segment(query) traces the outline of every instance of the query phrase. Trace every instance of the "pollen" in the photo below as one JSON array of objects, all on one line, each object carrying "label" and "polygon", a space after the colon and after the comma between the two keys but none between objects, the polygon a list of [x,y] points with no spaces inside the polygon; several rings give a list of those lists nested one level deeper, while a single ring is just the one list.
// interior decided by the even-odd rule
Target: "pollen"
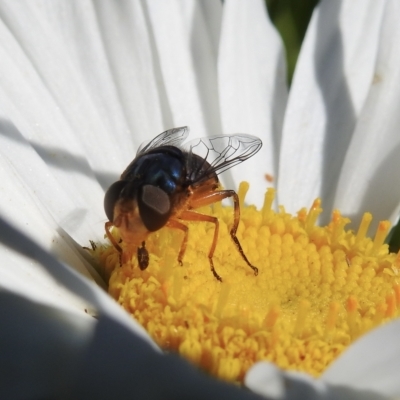
[{"label": "pollen", "polygon": [[[328,226],[317,226],[317,219],[322,210],[320,199],[315,200],[309,209],[302,209],[295,215],[288,214],[281,205],[276,213],[273,209],[274,189],[267,189],[262,210],[243,205],[248,184],[242,184],[238,192],[241,204],[241,218],[237,236],[249,261],[259,269],[257,277],[241,257],[229,235],[233,220],[233,207],[216,204],[196,211],[217,217],[220,223],[219,235],[213,259],[215,268],[224,282],[220,282],[212,275],[207,255],[213,240],[214,226],[210,222],[188,222],[189,238],[182,266],[177,259],[183,235],[179,230],[164,228],[150,235],[146,242],[150,257],[148,269],[141,271],[134,255],[128,263],[120,265],[118,252],[110,245],[97,247],[94,251],[109,281],[109,292],[148,332],[162,349],[177,352],[207,372],[225,380],[241,382],[247,370],[257,361],[267,360],[286,370],[303,371],[318,377],[356,338],[400,315],[400,255],[389,252],[384,242],[390,227],[388,220],[380,223],[374,238],[366,237],[373,215],[365,214],[357,231],[345,230],[350,220],[335,210]],[[113,233],[118,240],[118,231],[114,229]]]}]

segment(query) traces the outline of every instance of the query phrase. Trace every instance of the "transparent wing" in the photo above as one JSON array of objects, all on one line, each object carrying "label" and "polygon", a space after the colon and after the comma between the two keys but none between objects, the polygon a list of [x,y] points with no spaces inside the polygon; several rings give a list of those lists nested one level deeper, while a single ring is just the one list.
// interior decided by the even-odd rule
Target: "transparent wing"
[{"label": "transparent wing", "polygon": [[189,128],[185,126],[185,127],[174,128],[166,131],[160,134],[150,141],[147,141],[141,144],[137,152],[137,156],[143,154],[152,149],[162,146],[166,146],[168,145],[173,146],[180,147],[181,143],[186,139],[189,133]]},{"label": "transparent wing", "polygon": [[184,144],[181,148],[188,153],[187,162],[188,179],[192,184],[199,182],[212,176],[214,173],[219,174],[241,163],[251,157],[259,151],[262,146],[262,141],[257,137],[245,134],[238,134],[234,135],[227,135],[196,139]]}]

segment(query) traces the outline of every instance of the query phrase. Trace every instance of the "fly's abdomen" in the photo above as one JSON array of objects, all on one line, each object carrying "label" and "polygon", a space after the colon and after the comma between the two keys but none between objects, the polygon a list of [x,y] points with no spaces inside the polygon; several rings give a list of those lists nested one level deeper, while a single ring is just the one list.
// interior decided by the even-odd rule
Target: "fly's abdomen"
[{"label": "fly's abdomen", "polygon": [[192,186],[202,185],[207,183],[207,186],[214,186],[215,189],[219,186],[219,182],[217,174],[213,170],[211,165],[203,158],[195,154],[190,154],[190,158],[187,159],[187,165],[186,169],[187,173],[187,182]]}]

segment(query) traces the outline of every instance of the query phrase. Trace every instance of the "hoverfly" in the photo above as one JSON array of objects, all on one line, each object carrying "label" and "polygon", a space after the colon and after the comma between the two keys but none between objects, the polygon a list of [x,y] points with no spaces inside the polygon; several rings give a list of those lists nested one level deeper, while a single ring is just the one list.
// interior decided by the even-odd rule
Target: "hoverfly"
[{"label": "hoverfly", "polygon": [[[178,261],[181,266],[188,240],[189,229],[184,221],[210,222],[214,224],[214,236],[208,255],[211,270],[216,280],[223,281],[214,268],[213,257],[217,242],[219,229],[219,220],[215,217],[198,213],[194,209],[221,201],[226,198],[232,198],[234,205],[234,219],[230,234],[232,239],[242,258],[257,276],[259,270],[249,262],[236,235],[240,217],[240,209],[238,195],[234,190],[222,190],[219,186],[218,174],[246,160],[258,152],[262,145],[261,140],[253,136],[243,134],[220,136],[196,139],[184,144],[189,132],[188,126],[165,131],[152,140],[141,145],[135,158],[121,175],[120,180],[111,185],[106,193],[104,201],[105,212],[109,220],[105,225],[106,234],[113,245],[120,253],[121,263],[128,262],[136,249],[139,268],[145,270],[149,263],[149,257],[145,242],[149,234],[165,226],[182,231],[184,235],[178,256]],[[109,231],[112,226],[118,227],[122,239],[127,245],[124,251]]]}]

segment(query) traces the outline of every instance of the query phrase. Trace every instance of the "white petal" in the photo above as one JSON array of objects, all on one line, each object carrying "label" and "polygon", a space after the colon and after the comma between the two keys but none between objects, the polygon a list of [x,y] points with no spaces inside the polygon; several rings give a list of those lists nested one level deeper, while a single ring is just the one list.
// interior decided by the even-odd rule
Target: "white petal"
[{"label": "white petal", "polygon": [[[2,184],[0,188],[0,212],[44,247],[88,277],[90,268],[74,240],[83,245],[87,245],[89,239],[100,241],[103,237],[105,216],[102,205],[104,193],[96,178],[105,186],[113,175],[112,170],[120,172],[126,164],[119,159],[127,149],[126,159],[130,161],[132,157],[133,141],[121,147],[115,139],[122,136],[105,128],[114,125],[126,136],[126,127],[122,114],[114,109],[118,103],[103,53],[99,33],[90,3],[36,2],[24,5],[13,2],[1,2],[0,8],[0,102],[0,173]],[[3,285],[31,295],[38,294],[45,288],[63,298],[57,287],[38,271],[32,271],[7,253],[2,253],[1,272]],[[96,86],[95,77],[101,81],[101,72],[112,85]],[[86,41],[91,43],[90,50],[84,54]],[[31,273],[37,286],[32,285]],[[99,94],[104,89],[103,97]]]},{"label": "white petal", "polygon": [[398,108],[400,101],[400,75],[399,71],[400,59],[400,32],[398,28],[400,21],[400,5],[397,0],[387,2],[381,31],[378,56],[370,91],[365,105],[362,111],[344,163],[340,179],[335,203],[342,212],[352,215],[356,214],[355,223],[359,222],[362,212],[369,211],[373,213],[375,226],[379,220],[391,218],[392,222],[397,221],[400,202],[399,172],[400,168],[400,137],[399,133],[400,119]]},{"label": "white petal", "polygon": [[396,320],[374,330],[360,339],[349,347],[328,369],[323,375],[321,379],[325,382],[332,385],[345,386],[350,386],[355,389],[360,390],[368,390],[376,392],[386,396],[396,397],[400,397],[400,383],[399,379],[400,361],[400,344],[399,340],[400,330],[400,321]]},{"label": "white petal", "polygon": [[[118,103],[114,87],[110,85],[112,78],[106,64],[103,50],[100,44],[101,37],[95,19],[94,11],[88,3],[78,2],[72,3],[44,1],[36,1],[26,4],[7,1],[0,4],[2,62],[0,67],[1,85],[5,93],[4,102],[8,101],[6,109],[15,124],[20,128],[15,119],[20,112],[32,129],[28,139],[40,145],[50,152],[52,148],[64,150],[66,156],[74,155],[79,162],[81,154],[87,160],[94,170],[100,174],[108,170],[117,174],[126,166],[126,160],[119,160],[123,155],[127,160],[132,158],[133,145],[131,141],[122,146],[118,143],[127,134],[127,126],[122,113],[115,110]],[[93,44],[89,53],[82,54],[86,48],[84,44],[89,42]],[[102,81],[106,82],[103,95],[99,97],[99,93],[103,88]],[[90,69],[91,64],[99,64],[95,70]],[[75,40],[79,45],[73,46]],[[57,22],[64,21],[64,25]]]},{"label": "white petal", "polygon": [[244,384],[247,387],[257,394],[273,399],[279,399],[284,398],[285,394],[284,379],[282,372],[274,364],[267,362],[258,362],[250,368],[246,374]]},{"label": "white petal", "polygon": [[[92,314],[94,311],[92,304],[73,294],[56,280],[37,262],[23,257],[19,254],[12,251],[0,244],[0,258],[1,262],[0,275],[0,287],[2,290],[6,289],[31,300],[39,302],[59,309],[77,313],[81,315],[85,315],[85,310]],[[74,263],[79,266],[79,262]]]},{"label": "white petal", "polygon": [[245,377],[245,385],[250,389],[258,394],[265,396],[269,399],[280,400],[302,400],[304,399],[311,400],[382,400],[387,399],[387,396],[368,388],[354,388],[351,384],[343,385],[328,384],[323,380],[314,378],[307,374],[291,371],[282,371],[271,363],[263,362],[259,362],[250,368]]},{"label": "white petal", "polygon": [[384,3],[371,0],[352,0],[332,1],[326,0],[321,2],[315,10],[302,47],[294,77],[284,123],[279,173],[278,193],[279,201],[291,212],[295,212],[302,207],[311,205],[315,197],[322,197],[325,219],[330,216],[339,173],[356,123],[372,81]]},{"label": "white petal", "polygon": [[[250,188],[250,201],[257,201],[259,206],[263,198],[267,184],[264,175],[268,173],[276,178],[277,168],[277,157],[279,153],[283,115],[286,103],[287,93],[286,82],[286,69],[284,57],[284,52],[281,40],[269,19],[264,4],[261,0],[253,0],[244,2],[239,0],[227,0],[224,5],[220,50],[218,63],[219,85],[219,94],[221,111],[222,129],[224,133],[247,133],[260,137],[264,144],[260,152],[241,166],[230,172],[236,184],[242,180],[253,181],[261,183]],[[225,177],[226,187],[232,187],[232,177]]]},{"label": "white petal", "polygon": [[[130,131],[125,129],[118,130],[118,136],[113,138],[119,148],[127,146],[128,158],[124,157],[122,167],[119,171],[119,175],[133,157],[131,141],[135,144],[135,151],[142,142],[153,137],[167,128],[171,127],[172,122],[170,117],[169,104],[165,94],[163,79],[160,72],[159,57],[154,41],[154,36],[147,3],[143,2],[122,0],[117,2],[103,1],[92,2],[95,10],[99,33],[110,73],[110,77],[104,78],[115,86],[117,101],[112,98],[110,102],[115,103],[115,107],[120,109],[128,123]],[[99,73],[104,73],[102,64],[99,66]],[[94,81],[95,85],[102,81],[100,77]],[[79,36],[74,46],[79,47]],[[114,134],[112,129],[110,135]]]},{"label": "white petal", "polygon": [[[85,259],[84,250],[68,235],[67,230],[82,244],[88,245],[89,238],[100,240],[103,232],[102,224],[98,225],[97,221],[101,221],[101,217],[88,209],[88,205],[78,196],[71,196],[76,190],[71,184],[75,184],[68,177],[63,185],[51,173],[47,166],[29,144],[10,123],[2,122],[0,128],[0,179],[2,183],[0,187],[0,212],[16,226],[60,259],[71,265],[84,276],[101,283],[97,274]],[[73,298],[36,265],[11,252],[7,251],[2,247],[0,253],[0,285],[30,297],[45,299],[51,304],[58,303],[65,306],[69,304],[82,310],[88,306]]]},{"label": "white petal", "polygon": [[[159,78],[162,79],[165,91],[160,99],[169,106],[164,108],[164,123],[166,128],[187,125],[191,127],[193,137],[204,136],[207,131],[219,131],[220,126],[217,105],[215,35],[220,22],[221,4],[215,1],[202,2],[193,0],[160,2],[152,0],[145,3],[153,36],[159,70]],[[213,18],[208,19],[211,14]]]},{"label": "white petal", "polygon": [[[41,146],[40,142],[33,142],[24,138],[20,132],[13,123],[4,119],[0,124],[0,173],[3,183],[1,187],[0,210],[21,227],[29,224],[27,230],[33,235],[39,236],[41,222],[35,220],[41,217],[47,219],[54,232],[61,226],[74,240],[86,245],[89,239],[101,239],[103,231],[102,224],[105,220],[102,208],[103,191],[94,177],[84,158],[64,150],[62,146],[52,147]],[[21,126],[21,131],[28,136],[33,130],[29,124],[25,124],[24,117],[20,114],[11,119]],[[52,241],[45,242],[40,238],[41,243],[48,249]],[[39,209],[41,214],[33,212]],[[81,165],[76,163],[81,159]],[[7,117],[12,113],[8,112]]]},{"label": "white petal", "polygon": [[[12,270],[16,264],[27,276],[30,272],[33,278],[35,273],[39,273],[39,279],[31,278],[32,290],[28,289],[25,294],[20,290],[21,286],[11,287],[7,290],[14,290],[27,297],[38,299],[38,301],[53,305],[52,299],[58,308],[68,309],[81,314],[87,312],[82,304],[101,315],[108,316],[132,332],[149,342],[153,347],[157,348],[143,328],[100,288],[65,264],[61,263],[28,237],[0,218],[0,241],[1,245],[0,254],[2,258],[9,262],[1,267],[6,270],[7,265],[10,269],[10,275],[14,277]],[[48,288],[50,280],[53,280],[52,287]],[[44,289],[42,293],[34,293],[41,289]],[[16,260],[15,265],[11,263]]]}]

